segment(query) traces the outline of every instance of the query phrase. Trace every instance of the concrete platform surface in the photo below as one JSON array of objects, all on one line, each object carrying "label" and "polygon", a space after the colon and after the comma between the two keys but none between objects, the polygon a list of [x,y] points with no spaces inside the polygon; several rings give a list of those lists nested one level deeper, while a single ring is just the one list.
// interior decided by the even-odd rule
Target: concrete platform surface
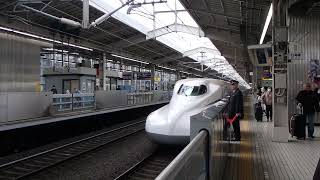
[{"label": "concrete platform surface", "polygon": [[294,138],[286,143],[272,142],[273,122],[266,122],[265,117],[263,122],[257,122],[254,118],[252,111],[251,103],[249,103],[248,98],[245,104],[246,113],[244,120],[240,121],[241,127],[242,141],[233,143],[231,145],[231,151],[229,154],[229,159],[224,177],[225,180],[274,180],[312,180],[320,155],[320,127],[315,127],[315,134],[316,138],[312,139],[308,138],[305,140],[297,140]]}]

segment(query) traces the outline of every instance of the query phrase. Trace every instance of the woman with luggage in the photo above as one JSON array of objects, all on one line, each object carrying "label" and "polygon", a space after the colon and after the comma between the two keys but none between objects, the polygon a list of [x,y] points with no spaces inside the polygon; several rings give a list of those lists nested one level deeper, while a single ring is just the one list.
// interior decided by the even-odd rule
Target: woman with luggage
[{"label": "woman with luggage", "polygon": [[[319,105],[315,92],[311,90],[311,85],[310,83],[306,83],[304,86],[304,90],[300,91],[297,96],[296,99],[299,103],[301,107],[302,106],[303,109],[304,125],[307,120],[308,124],[308,137],[313,138],[314,138],[314,134],[313,136],[314,130],[314,126],[315,112],[318,111],[319,107]],[[305,127],[304,126],[302,127],[295,127],[297,128],[301,128],[305,129]],[[305,130],[303,132],[305,137]]]}]

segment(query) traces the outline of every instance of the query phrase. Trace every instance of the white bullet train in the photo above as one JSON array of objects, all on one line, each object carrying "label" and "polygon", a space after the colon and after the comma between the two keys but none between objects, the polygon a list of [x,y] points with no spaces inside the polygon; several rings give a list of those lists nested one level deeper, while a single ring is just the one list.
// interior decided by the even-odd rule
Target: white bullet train
[{"label": "white bullet train", "polygon": [[228,94],[229,91],[228,82],[220,80],[205,78],[193,78],[189,79],[185,79],[177,81],[174,88],[172,97],[170,103],[151,113],[147,118],[145,128],[148,135],[152,140],[160,144],[186,144],[189,142],[190,134],[190,116],[192,116],[199,113],[205,109],[211,104],[221,99]]}]

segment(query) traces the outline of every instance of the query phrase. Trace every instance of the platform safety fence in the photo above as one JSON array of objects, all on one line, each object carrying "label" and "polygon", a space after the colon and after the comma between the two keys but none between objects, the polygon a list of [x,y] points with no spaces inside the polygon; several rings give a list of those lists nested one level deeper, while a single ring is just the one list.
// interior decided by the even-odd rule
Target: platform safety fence
[{"label": "platform safety fence", "polygon": [[153,92],[129,93],[127,95],[127,104],[129,105],[142,104],[146,104],[154,102],[165,101],[167,100],[168,101],[171,99],[172,95],[172,93],[168,91],[162,91],[158,92]]},{"label": "platform safety fence", "polygon": [[128,93],[127,91],[97,91],[94,93],[84,93],[62,94],[52,94],[52,92],[0,92],[0,124],[4,124],[38,118],[47,117],[53,115],[60,115],[71,112],[84,113],[80,111],[92,111],[104,109],[110,109],[122,107],[126,107],[156,103],[164,103],[169,101],[172,95],[172,92],[165,91],[147,92]]},{"label": "platform safety fence", "polygon": [[95,93],[59,94],[53,94],[52,97],[51,114],[56,114],[76,111],[91,110],[99,109],[124,107],[154,103],[158,102],[169,101],[173,93],[168,91],[150,92],[141,92],[129,93],[125,91],[99,91]]},{"label": "platform safety fence", "polygon": [[95,109],[95,94],[93,93],[75,93],[71,94],[53,94],[52,97],[53,101],[52,102],[52,108],[51,113],[55,113],[73,111],[79,111],[89,109]]},{"label": "platform safety fence", "polygon": [[230,148],[230,142],[224,140],[224,134],[227,134],[225,127],[226,122],[223,117],[228,104],[228,99],[224,99],[211,105],[201,112],[191,117],[190,122],[190,142],[180,153],[160,174],[155,180],[174,180],[178,179],[184,180],[188,179],[201,180],[207,180],[222,179],[224,171],[226,167],[227,158]]}]

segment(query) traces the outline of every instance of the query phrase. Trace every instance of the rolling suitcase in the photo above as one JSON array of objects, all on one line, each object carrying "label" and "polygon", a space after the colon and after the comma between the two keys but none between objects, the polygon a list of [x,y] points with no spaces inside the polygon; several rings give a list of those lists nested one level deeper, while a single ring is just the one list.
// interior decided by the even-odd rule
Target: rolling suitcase
[{"label": "rolling suitcase", "polygon": [[255,106],[255,119],[258,121],[262,121],[263,115],[263,110],[261,104],[262,103],[256,103]]},{"label": "rolling suitcase", "polygon": [[290,120],[290,132],[292,137],[294,136],[298,138],[302,138],[304,139],[306,138],[306,134],[305,129],[306,124],[304,115],[298,114],[296,114],[292,116]]},{"label": "rolling suitcase", "polygon": [[305,139],[306,138],[306,134],[305,130],[306,122],[305,116],[303,115],[303,111],[301,107],[299,114],[295,114],[290,118],[289,123],[289,131],[292,137],[294,136],[300,139],[301,138]]}]

